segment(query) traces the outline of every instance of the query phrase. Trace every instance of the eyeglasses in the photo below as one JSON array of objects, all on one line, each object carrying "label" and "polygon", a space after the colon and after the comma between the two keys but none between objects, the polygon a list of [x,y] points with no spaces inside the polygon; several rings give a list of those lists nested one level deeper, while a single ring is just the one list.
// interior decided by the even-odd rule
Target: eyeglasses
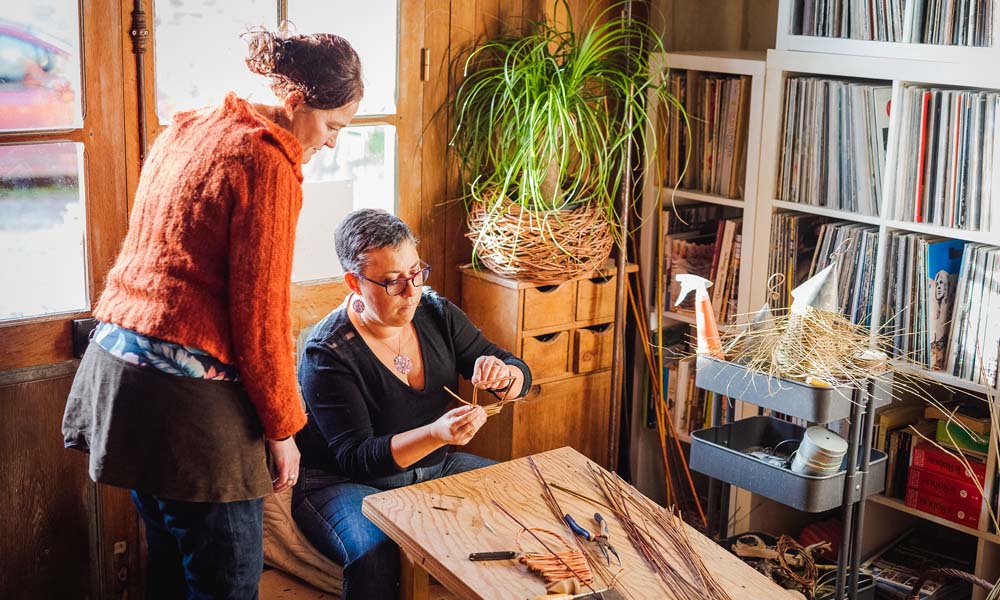
[{"label": "eyeglasses", "polygon": [[355,275],[362,279],[383,287],[389,296],[396,296],[401,294],[406,290],[408,282],[416,288],[424,286],[431,270],[430,265],[425,265],[421,270],[409,277],[403,277],[382,282],[371,279],[355,271]]}]

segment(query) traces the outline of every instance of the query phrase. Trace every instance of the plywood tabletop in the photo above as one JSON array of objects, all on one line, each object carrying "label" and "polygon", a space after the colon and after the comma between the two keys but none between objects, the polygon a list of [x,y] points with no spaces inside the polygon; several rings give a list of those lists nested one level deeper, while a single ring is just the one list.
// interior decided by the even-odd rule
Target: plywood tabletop
[{"label": "plywood tabletop", "polygon": [[[407,552],[413,561],[459,597],[484,600],[533,598],[544,593],[544,581],[515,560],[480,562],[468,561],[471,552],[514,550],[519,526],[492,503],[494,499],[527,526],[544,528],[558,533],[573,543],[564,525],[554,517],[542,498],[542,487],[525,457],[482,469],[372,495],[365,499],[362,512]],[[611,541],[621,555],[623,567],[615,587],[628,599],[664,600],[672,597],[664,584],[644,562],[611,511],[557,489],[552,490],[564,512],[570,513],[583,525],[593,528],[592,514],[599,511],[609,521]],[[692,528],[684,525],[697,554],[733,600],[783,599],[795,597]],[[547,481],[570,489],[592,499],[604,501],[587,468],[588,459],[571,448],[566,447],[533,456]],[[541,548],[525,534],[522,540],[527,551]],[[596,581],[594,589],[602,589],[608,582]],[[612,572],[619,571],[613,561]]]}]

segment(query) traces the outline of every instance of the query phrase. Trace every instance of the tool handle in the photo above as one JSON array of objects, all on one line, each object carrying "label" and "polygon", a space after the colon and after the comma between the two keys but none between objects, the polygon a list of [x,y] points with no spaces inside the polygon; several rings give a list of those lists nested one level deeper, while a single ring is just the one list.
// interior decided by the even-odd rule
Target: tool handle
[{"label": "tool handle", "polygon": [[571,515],[565,513],[564,519],[567,524],[575,534],[589,541],[593,538],[592,534],[586,529],[581,526],[575,521]]},{"label": "tool handle", "polygon": [[609,535],[609,530],[607,522],[600,513],[595,513],[594,517],[598,524],[602,535],[607,539]]},{"label": "tool handle", "polygon": [[469,560],[471,561],[509,560],[516,557],[518,552],[512,551],[496,551],[494,552],[487,552],[469,553]]}]

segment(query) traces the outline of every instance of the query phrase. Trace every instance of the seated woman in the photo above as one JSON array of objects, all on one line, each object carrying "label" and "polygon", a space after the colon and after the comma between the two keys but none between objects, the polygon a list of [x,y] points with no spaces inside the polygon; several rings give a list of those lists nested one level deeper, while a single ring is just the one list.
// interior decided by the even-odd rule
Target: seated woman
[{"label": "seated woman", "polygon": [[463,405],[449,410],[453,400],[443,387],[455,390],[459,373],[478,386],[513,399],[521,396],[530,388],[530,371],[521,360],[487,340],[460,309],[425,286],[430,269],[418,256],[414,234],[403,221],[384,211],[368,209],[351,212],[335,231],[336,251],[352,294],[315,328],[300,362],[299,377],[309,422],[296,439],[301,452],[300,479],[293,492],[292,511],[298,526],[315,547],[344,568],[343,599],[379,600],[396,598],[399,574],[398,547],[361,513],[362,500],[367,495],[492,464],[490,460],[465,453],[449,452],[447,447],[467,445],[487,419],[483,407]]}]

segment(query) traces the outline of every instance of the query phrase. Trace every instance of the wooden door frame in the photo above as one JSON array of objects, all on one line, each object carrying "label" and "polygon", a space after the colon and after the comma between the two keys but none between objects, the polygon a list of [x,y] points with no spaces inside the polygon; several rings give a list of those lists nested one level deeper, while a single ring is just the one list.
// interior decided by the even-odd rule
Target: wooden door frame
[{"label": "wooden door frame", "polygon": [[[0,133],[0,144],[65,141],[85,144],[84,169],[81,180],[85,195],[85,232],[87,297],[91,307],[95,303],[125,234],[127,223],[125,176],[122,159],[125,152],[125,133],[122,126],[124,118],[122,103],[123,77],[121,54],[117,36],[120,8],[114,0],[80,1],[83,123],[80,128],[40,133]],[[0,323],[0,372],[34,367],[72,360],[71,320],[89,316],[89,309],[79,311],[11,320]]]}]

